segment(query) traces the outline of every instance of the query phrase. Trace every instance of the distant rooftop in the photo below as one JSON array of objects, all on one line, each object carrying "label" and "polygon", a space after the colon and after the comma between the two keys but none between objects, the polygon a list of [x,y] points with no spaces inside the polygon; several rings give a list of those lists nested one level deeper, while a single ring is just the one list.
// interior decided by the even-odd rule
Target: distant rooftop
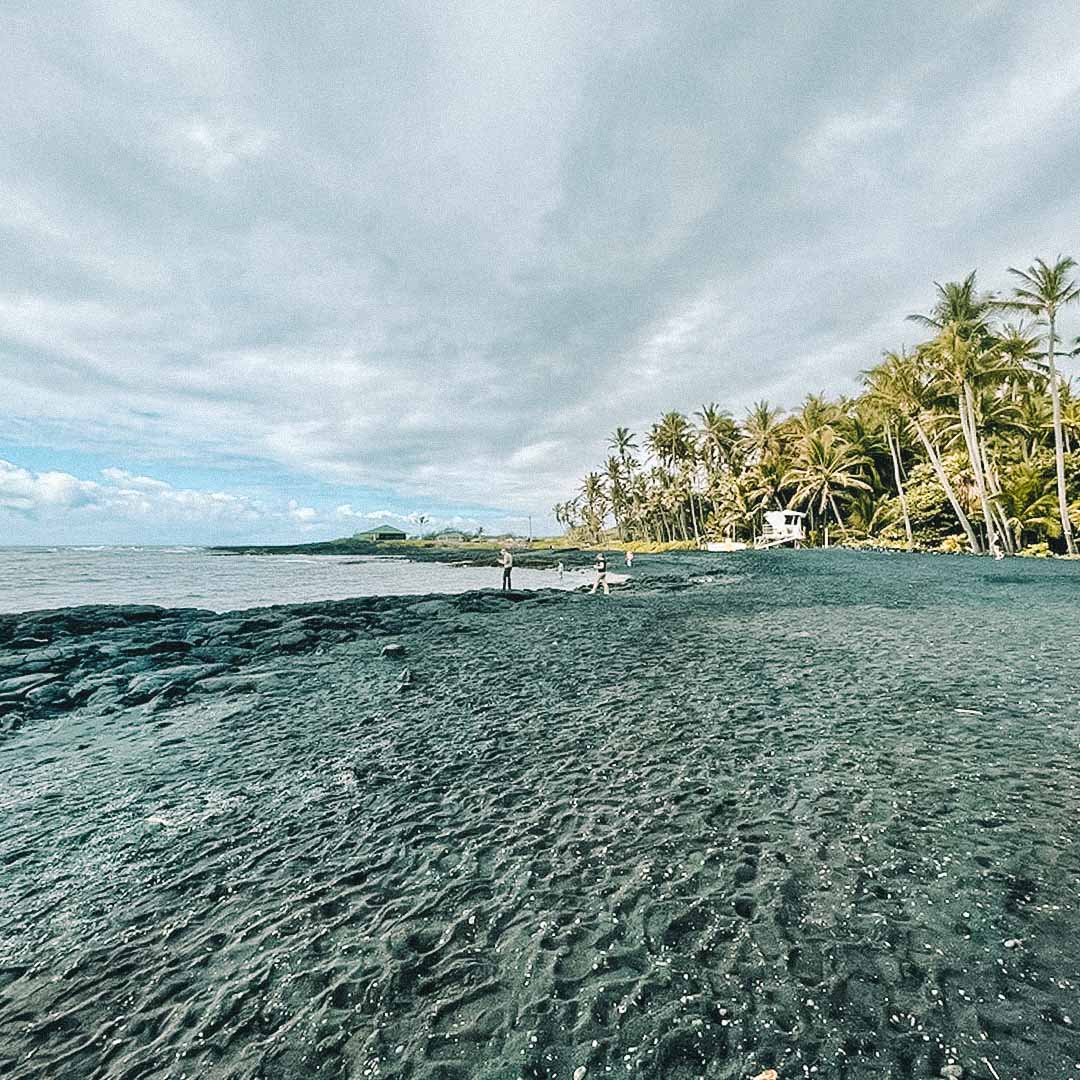
[{"label": "distant rooftop", "polygon": [[372,529],[363,531],[355,534],[358,537],[391,538],[396,539],[405,538],[406,534],[400,529],[386,525],[382,525]]}]

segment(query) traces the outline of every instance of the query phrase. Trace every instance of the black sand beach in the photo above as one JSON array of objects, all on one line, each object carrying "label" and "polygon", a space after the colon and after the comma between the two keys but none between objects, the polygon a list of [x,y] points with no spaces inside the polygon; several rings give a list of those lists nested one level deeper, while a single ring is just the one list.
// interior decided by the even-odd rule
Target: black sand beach
[{"label": "black sand beach", "polygon": [[784,1078],[938,1077],[952,1063],[983,1080],[1080,1077],[1080,856],[1075,833],[1080,814],[1080,565],[807,551],[638,558],[633,585],[607,598],[555,593],[366,599],[233,614],[102,607],[0,618],[0,1069],[14,1080],[37,1078],[572,1077],[750,1077],[771,1066]]}]

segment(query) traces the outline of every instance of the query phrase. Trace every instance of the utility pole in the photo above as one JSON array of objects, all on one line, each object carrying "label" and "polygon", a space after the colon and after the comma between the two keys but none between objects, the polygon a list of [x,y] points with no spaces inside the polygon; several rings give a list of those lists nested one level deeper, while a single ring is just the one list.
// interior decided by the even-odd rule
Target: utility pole
[{"label": "utility pole", "polygon": [[532,514],[528,515],[529,536],[528,536],[530,545],[533,539],[532,526]]}]

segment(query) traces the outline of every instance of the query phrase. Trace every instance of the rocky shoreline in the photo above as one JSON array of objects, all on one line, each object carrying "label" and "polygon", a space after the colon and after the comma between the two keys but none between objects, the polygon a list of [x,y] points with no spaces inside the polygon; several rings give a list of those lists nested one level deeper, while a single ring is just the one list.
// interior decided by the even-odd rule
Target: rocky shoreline
[{"label": "rocky shoreline", "polygon": [[[196,608],[168,608],[152,605],[95,605],[0,615],[0,738],[33,717],[85,707],[106,713],[150,702],[162,708],[192,693],[238,693],[271,686],[273,673],[264,669],[274,658],[320,652],[341,643],[389,636],[462,613],[494,612],[509,604],[559,601],[561,592],[493,589],[454,594],[372,597],[265,607],[222,613]],[[659,557],[627,587],[678,588],[688,584],[694,556]],[[368,554],[379,546],[357,542],[335,542],[295,547],[214,549],[218,554]],[[562,562],[570,570],[591,566],[594,554],[576,549],[523,552],[515,558],[519,566],[548,569]],[[497,554],[457,548],[417,548],[395,553],[414,561],[495,564]]]},{"label": "rocky shoreline", "polygon": [[481,591],[460,594],[399,597],[369,597],[221,613],[199,609],[174,609],[143,605],[105,605],[0,615],[0,737],[10,734],[29,720],[74,709],[86,709],[105,715],[133,706],[169,707],[191,694],[228,695],[269,690],[279,676],[278,662],[302,654],[321,655],[328,647],[354,641],[384,638],[463,613],[495,612],[509,604],[557,601],[559,593],[512,591]]}]

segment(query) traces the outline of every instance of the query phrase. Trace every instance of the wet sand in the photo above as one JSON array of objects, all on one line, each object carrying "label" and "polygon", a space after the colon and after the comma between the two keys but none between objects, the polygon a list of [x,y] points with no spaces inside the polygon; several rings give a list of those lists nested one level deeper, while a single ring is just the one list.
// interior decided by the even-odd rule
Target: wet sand
[{"label": "wet sand", "polygon": [[112,609],[0,618],[0,1072],[18,1078],[572,1077],[750,1077],[771,1066],[783,1077],[935,1077],[954,1060],[969,1078],[1080,1076],[1080,855],[1074,829],[1080,817],[1080,565],[815,552],[775,553],[639,558],[632,586],[609,597],[551,593],[346,601],[233,615]]}]

